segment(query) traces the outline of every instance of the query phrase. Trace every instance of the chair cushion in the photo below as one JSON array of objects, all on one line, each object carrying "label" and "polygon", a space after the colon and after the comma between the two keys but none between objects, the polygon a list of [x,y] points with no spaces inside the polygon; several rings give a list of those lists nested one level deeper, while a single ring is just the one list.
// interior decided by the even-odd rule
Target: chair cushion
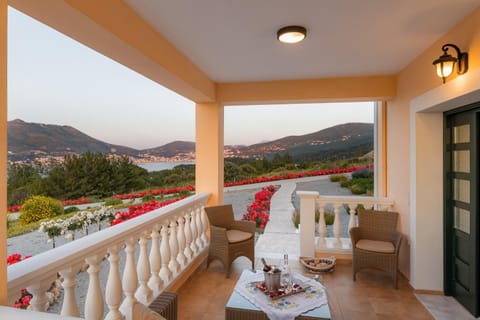
[{"label": "chair cushion", "polygon": [[379,241],[363,239],[359,240],[356,244],[356,248],[363,250],[376,252],[383,253],[394,253],[395,251],[394,245],[390,242],[383,241]]},{"label": "chair cushion", "polygon": [[244,241],[249,239],[252,238],[253,234],[251,233],[233,229],[231,230],[227,230],[226,232],[229,243],[236,243]]}]

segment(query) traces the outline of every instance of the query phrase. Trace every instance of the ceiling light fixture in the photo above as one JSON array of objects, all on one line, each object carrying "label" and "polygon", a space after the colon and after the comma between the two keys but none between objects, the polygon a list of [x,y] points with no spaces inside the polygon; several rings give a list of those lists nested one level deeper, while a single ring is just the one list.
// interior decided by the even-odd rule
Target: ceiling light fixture
[{"label": "ceiling light fixture", "polygon": [[297,43],[305,39],[307,30],[304,27],[300,26],[287,26],[282,28],[277,31],[277,39],[280,41],[284,43],[293,44]]},{"label": "ceiling light fixture", "polygon": [[[442,46],[443,54],[437,59],[433,63],[436,69],[437,75],[443,79],[443,83],[445,83],[445,79],[453,73],[454,67],[456,62],[458,61],[457,74],[465,74],[468,70],[468,53],[459,51],[461,50],[455,45],[453,44],[446,44]],[[457,57],[453,57],[453,56],[447,53],[449,47],[453,48],[456,51]]]}]

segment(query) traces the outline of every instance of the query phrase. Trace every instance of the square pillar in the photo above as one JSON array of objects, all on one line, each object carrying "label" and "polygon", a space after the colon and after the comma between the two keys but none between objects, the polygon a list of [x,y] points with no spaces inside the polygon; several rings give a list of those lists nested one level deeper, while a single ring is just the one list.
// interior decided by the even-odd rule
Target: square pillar
[{"label": "square pillar", "polygon": [[196,158],[195,162],[196,166],[195,178],[196,192],[210,192],[211,196],[208,203],[210,205],[219,204],[223,204],[224,172],[224,106],[216,103],[196,104]]},{"label": "square pillar", "polygon": [[0,225],[0,305],[7,305],[7,269],[6,265],[7,251],[7,234],[6,230],[7,218],[7,214],[6,210],[7,204],[7,120],[7,13],[8,11],[7,0],[0,0],[0,138]]}]

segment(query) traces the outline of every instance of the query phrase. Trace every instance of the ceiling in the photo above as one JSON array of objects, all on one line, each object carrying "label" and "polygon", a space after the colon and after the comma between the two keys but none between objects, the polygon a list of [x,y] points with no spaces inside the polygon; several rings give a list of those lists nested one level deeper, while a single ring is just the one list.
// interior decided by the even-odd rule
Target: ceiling
[{"label": "ceiling", "polygon": [[[283,0],[178,0],[172,1],[124,0],[132,8],[215,82],[237,82],[379,75],[390,75],[398,72],[448,30],[479,6],[478,0]],[[307,39],[296,46],[283,44],[276,40],[276,32],[280,27],[293,24],[301,25],[307,28]]]}]

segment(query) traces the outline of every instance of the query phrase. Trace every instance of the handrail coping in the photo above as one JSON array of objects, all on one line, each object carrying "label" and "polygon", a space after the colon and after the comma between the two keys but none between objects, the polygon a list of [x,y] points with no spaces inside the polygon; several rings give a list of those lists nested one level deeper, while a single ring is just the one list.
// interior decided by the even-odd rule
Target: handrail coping
[{"label": "handrail coping", "polygon": [[297,196],[299,196],[301,198],[312,198],[319,197],[319,192],[315,191],[296,191]]},{"label": "handrail coping", "polygon": [[[118,224],[81,238],[51,250],[46,251],[27,259],[7,267],[8,291],[25,287],[32,283],[51,278],[51,275],[59,271],[63,268],[75,266],[83,262],[86,257],[98,254],[105,254],[108,248],[120,242],[124,239],[138,235],[144,230],[153,226],[152,222],[163,216],[168,219],[168,217],[191,206],[195,202],[206,202],[210,196],[210,193],[202,192],[169,205],[152,211],[145,214]],[[60,260],[59,257],[68,257]]]},{"label": "handrail coping", "polygon": [[393,206],[395,202],[393,199],[386,197],[381,197],[359,196],[328,196],[320,195],[318,199],[317,198],[317,203],[322,204],[322,203],[341,204],[353,203],[370,204],[374,204],[389,205]]}]

